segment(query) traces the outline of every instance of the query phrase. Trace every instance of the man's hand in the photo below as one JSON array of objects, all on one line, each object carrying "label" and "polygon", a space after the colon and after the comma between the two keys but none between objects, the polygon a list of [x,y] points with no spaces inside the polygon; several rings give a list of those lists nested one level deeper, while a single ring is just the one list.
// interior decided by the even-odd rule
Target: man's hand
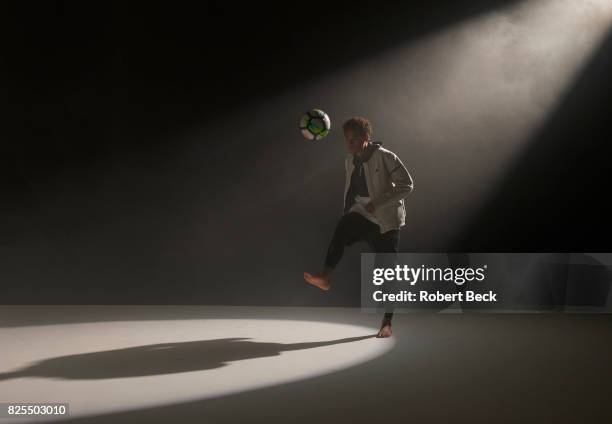
[{"label": "man's hand", "polygon": [[366,211],[372,214],[374,213],[375,209],[375,208],[371,202],[365,205],[365,207]]}]

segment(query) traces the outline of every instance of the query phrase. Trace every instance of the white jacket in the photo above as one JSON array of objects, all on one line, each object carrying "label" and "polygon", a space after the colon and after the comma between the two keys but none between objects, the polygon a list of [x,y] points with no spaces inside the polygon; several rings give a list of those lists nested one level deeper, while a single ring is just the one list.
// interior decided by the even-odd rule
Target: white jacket
[{"label": "white jacket", "polygon": [[[404,200],[413,191],[413,180],[406,168],[396,154],[380,146],[381,142],[375,142],[376,149],[371,156],[363,165],[366,182],[371,201],[375,209],[374,214],[380,224],[380,232],[384,233],[391,230],[398,229],[405,224],[405,218],[406,214]],[[353,162],[353,155],[349,154],[345,160],[346,176],[344,195],[345,203],[354,167]]]}]

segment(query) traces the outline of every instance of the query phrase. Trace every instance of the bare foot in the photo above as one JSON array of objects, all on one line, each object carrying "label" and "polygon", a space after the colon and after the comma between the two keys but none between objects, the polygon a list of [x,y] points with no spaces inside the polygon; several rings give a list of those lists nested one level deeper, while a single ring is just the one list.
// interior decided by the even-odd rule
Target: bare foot
[{"label": "bare foot", "polygon": [[376,337],[379,338],[386,338],[391,336],[392,334],[391,323],[389,322],[387,323],[383,323],[383,324]]},{"label": "bare foot", "polygon": [[312,274],[304,271],[304,279],[309,283],[317,287],[322,290],[327,291],[330,289],[330,283],[329,276],[322,274]]}]

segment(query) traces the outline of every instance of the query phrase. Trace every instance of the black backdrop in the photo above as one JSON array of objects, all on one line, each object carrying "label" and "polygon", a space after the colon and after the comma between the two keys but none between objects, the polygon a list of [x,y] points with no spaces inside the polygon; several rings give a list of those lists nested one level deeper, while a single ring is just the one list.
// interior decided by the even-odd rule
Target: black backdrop
[{"label": "black backdrop", "polygon": [[[316,96],[292,101],[303,109],[279,108],[272,100],[308,83],[393,46],[510,2],[451,1],[399,6],[357,1],[334,7],[326,4],[254,5],[212,1],[197,9],[176,5],[73,2],[16,3],[2,5],[4,120],[0,161],[2,166],[1,260],[2,303],[154,303],[328,305],[358,305],[358,248],[349,251],[333,290],[324,296],[301,280],[302,271],[318,269],[341,207],[343,144],[336,131],[322,150],[300,139],[295,127],[301,111],[319,101]],[[418,220],[402,235],[403,250],[450,251],[609,251],[610,235],[610,87],[612,40],[602,46],[494,196],[453,240],[435,240]],[[426,174],[408,156],[405,163],[414,170],[417,189],[428,186]],[[334,119],[362,113],[348,102],[345,108],[327,110]]]}]

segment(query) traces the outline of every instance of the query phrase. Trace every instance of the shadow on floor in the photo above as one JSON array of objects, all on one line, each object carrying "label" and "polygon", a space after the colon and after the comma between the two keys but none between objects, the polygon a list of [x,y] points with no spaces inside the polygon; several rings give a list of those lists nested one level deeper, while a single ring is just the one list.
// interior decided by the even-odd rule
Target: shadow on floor
[{"label": "shadow on floor", "polygon": [[19,370],[0,374],[0,381],[23,377],[42,377],[72,379],[100,379],[157,375],[204,370],[218,368],[226,365],[230,362],[248,359],[276,356],[283,352],[315,348],[359,341],[376,336],[372,334],[363,336],[316,342],[292,343],[287,344],[277,343],[256,342],[246,338],[229,338],[171,343],[163,343],[112,350],[69,355],[46,359]]}]

